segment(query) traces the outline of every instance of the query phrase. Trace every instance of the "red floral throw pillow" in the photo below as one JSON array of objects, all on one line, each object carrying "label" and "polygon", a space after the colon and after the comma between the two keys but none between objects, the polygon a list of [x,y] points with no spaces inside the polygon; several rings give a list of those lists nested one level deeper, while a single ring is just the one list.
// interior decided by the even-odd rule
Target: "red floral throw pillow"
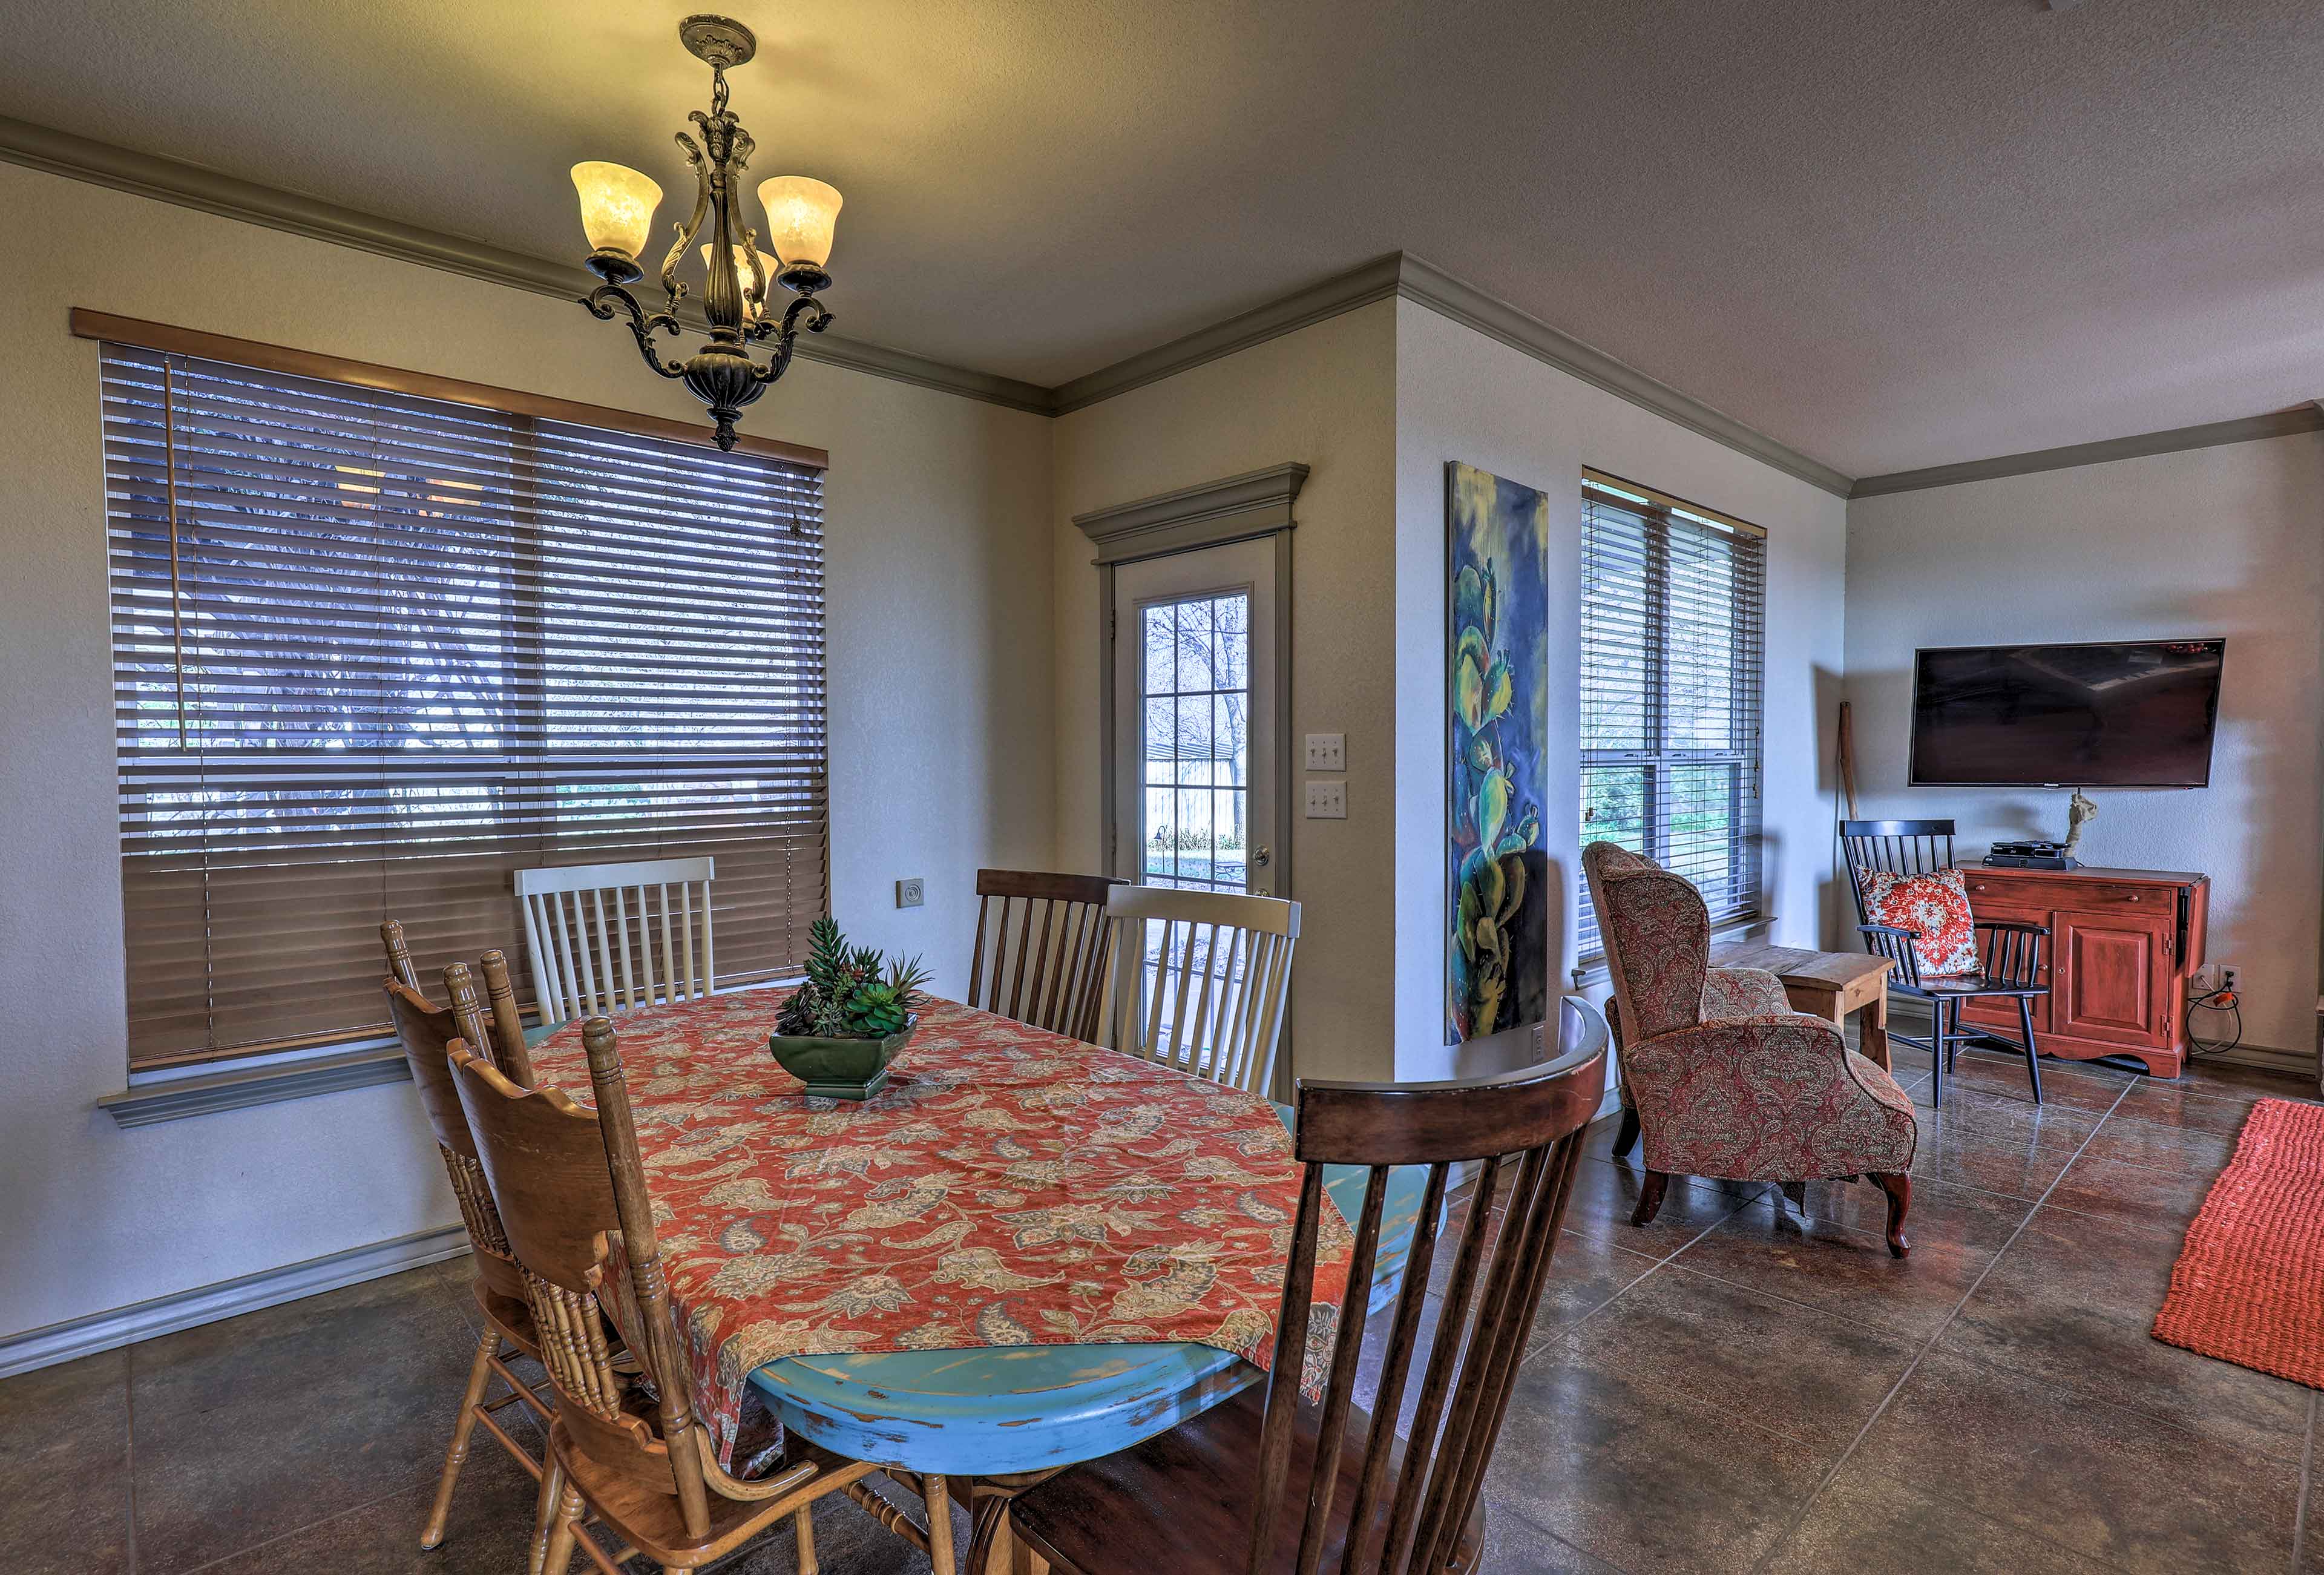
[{"label": "red floral throw pillow", "polygon": [[1948,869],[1923,875],[1900,875],[1879,871],[1868,872],[1861,878],[1868,922],[1915,931],[1920,937],[1914,946],[1920,973],[1925,977],[1945,977],[1976,973],[1979,969],[1972,913],[1960,870]]}]

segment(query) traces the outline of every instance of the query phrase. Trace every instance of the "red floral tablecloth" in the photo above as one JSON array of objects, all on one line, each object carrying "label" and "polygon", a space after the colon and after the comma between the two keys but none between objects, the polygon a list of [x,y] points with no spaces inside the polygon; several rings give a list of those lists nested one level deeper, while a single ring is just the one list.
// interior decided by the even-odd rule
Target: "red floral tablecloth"
[{"label": "red floral tablecloth", "polygon": [[[783,992],[752,990],[614,1018],[671,1291],[693,1361],[698,1406],[728,1460],[751,1372],[791,1354],[1120,1341],[1201,1342],[1268,1365],[1301,1174],[1277,1111],[1259,1098],[948,1001],[929,1004],[882,1093],[863,1104],[807,1098],[766,1045]],[[1335,1211],[1326,1209],[1305,1371],[1321,1373],[1346,1284],[1350,1234]],[[537,1074],[587,1103],[587,1064],[576,1022],[533,1047]]]}]

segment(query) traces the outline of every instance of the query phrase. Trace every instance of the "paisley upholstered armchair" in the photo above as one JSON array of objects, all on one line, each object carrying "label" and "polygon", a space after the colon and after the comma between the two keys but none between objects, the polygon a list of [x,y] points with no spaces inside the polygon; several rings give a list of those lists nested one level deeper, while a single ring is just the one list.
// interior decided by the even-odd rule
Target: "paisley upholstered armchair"
[{"label": "paisley upholstered armchair", "polygon": [[1910,1249],[1903,1231],[1917,1128],[1909,1099],[1886,1073],[1847,1047],[1840,1029],[1827,1020],[1793,1012],[1775,977],[1757,970],[1712,968],[1708,963],[1710,926],[1703,898],[1685,879],[1615,844],[1599,841],[1583,849],[1583,863],[1615,989],[1621,1035],[1620,1068],[1644,1143],[1646,1175],[1633,1222],[1643,1226],[1655,1216],[1672,1174],[1791,1184],[1820,1179],[1868,1178],[1887,1194],[1889,1248],[1900,1258]]}]

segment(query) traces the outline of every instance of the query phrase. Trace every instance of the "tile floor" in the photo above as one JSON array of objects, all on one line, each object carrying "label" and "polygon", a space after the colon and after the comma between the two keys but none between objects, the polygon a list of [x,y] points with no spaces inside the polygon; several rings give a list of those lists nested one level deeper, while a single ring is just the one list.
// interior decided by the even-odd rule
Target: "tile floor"
[{"label": "tile floor", "polygon": [[[2324,1536],[2306,1536],[2318,1396],[2307,1389],[2155,1343],[2147,1333],[2181,1238],[2255,1097],[2303,1092],[2292,1082],[2223,1068],[2166,1085],[2100,1068],[2044,1064],[2045,1106],[2027,1101],[2022,1063],[1970,1052],[1939,1112],[1925,1109],[1925,1063],[1898,1068],[1924,1107],[1907,1263],[1890,1260],[1879,1238],[1883,1202],[1869,1186],[1812,1185],[1804,1215],[1764,1185],[1677,1185],[1653,1227],[1628,1226],[1639,1172],[1610,1157],[1612,1123],[1596,1128],[1489,1486],[1491,1575],[1679,1571],[2324,1571]],[[0,1382],[0,1537],[10,1570],[96,1575],[258,1575],[279,1571],[489,1575],[521,1570],[530,1482],[480,1436],[443,1549],[422,1555],[416,1543],[471,1348],[465,1261],[455,1261]],[[816,1510],[821,1561],[832,1575],[888,1575],[927,1564],[844,1501]],[[793,1569],[788,1538],[779,1536],[721,1568],[730,1575],[779,1575]]]}]

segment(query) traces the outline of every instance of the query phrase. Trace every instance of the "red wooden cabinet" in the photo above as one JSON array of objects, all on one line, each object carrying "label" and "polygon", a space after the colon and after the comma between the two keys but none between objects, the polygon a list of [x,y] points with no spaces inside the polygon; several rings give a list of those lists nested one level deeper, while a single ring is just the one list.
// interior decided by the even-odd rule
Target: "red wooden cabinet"
[{"label": "red wooden cabinet", "polygon": [[[1962,871],[1972,907],[1978,917],[2029,919],[2050,926],[2043,967],[2050,997],[2035,1003],[2036,1042],[2043,1052],[2077,1060],[2119,1054],[2137,1056],[2157,1075],[2177,1075],[2186,1058],[2185,1013],[2190,975],[2203,961],[2209,880],[2200,873],[2095,868],[2053,870],[1968,866]],[[2000,998],[1964,1007],[1964,1022],[1997,1027],[2014,1037],[2018,1027],[2015,1001]]]}]

